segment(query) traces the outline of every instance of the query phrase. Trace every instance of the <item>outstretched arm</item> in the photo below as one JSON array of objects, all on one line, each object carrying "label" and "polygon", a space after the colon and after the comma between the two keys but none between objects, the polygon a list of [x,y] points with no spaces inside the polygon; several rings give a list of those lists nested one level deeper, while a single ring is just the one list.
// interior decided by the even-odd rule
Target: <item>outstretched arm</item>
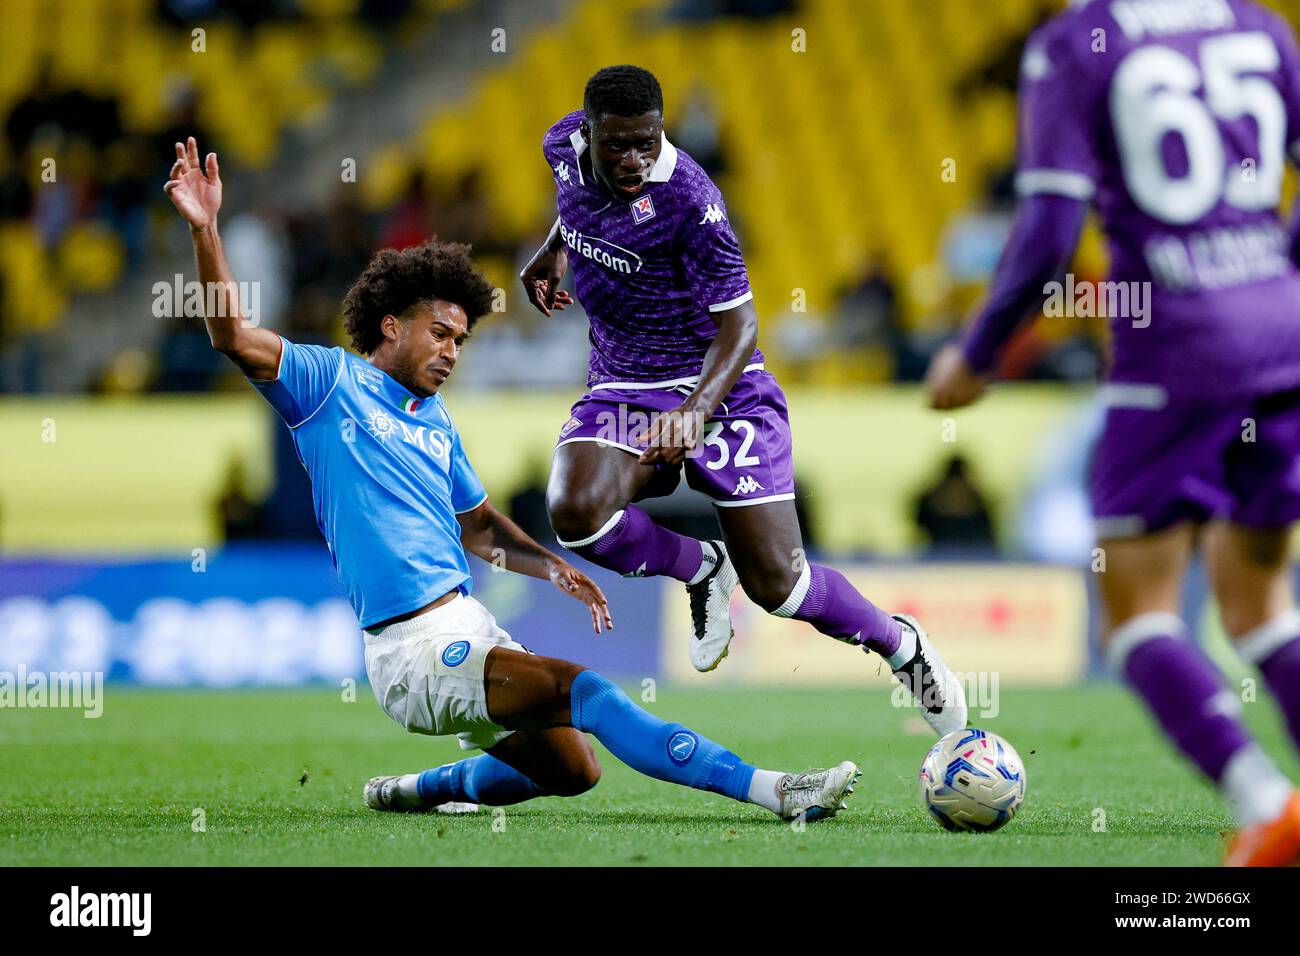
[{"label": "outstretched arm", "polygon": [[603,626],[613,629],[613,624],[606,599],[600,588],[587,576],[536,542],[508,517],[495,509],[489,501],[485,500],[478,507],[457,516],[461,526],[461,540],[466,549],[488,562],[515,572],[550,581],[561,591],[588,606],[595,632],[600,633]]},{"label": "outstretched arm", "polygon": [[204,320],[213,347],[230,357],[246,376],[255,380],[270,380],[277,376],[281,345],[279,336],[269,330],[251,325],[243,314],[237,285],[226,258],[217,229],[217,216],[222,200],[222,189],[216,153],[209,152],[204,166],[200,166],[196,139],[190,136],[185,144],[175,144],[177,158],[164,189],[190,228],[205,305],[215,297],[207,294],[208,290],[217,290],[215,315],[205,314]]},{"label": "outstretched arm", "polygon": [[1034,306],[1041,303],[1046,294],[1044,287],[1059,276],[1075,247],[1087,210],[1087,202],[1059,195],[1037,194],[1024,197],[1017,212],[1014,227],[1001,257],[988,298],[967,331],[960,345],[949,345],[935,359],[926,377],[931,407],[943,410],[961,407],[976,400],[984,388],[985,376],[995,363],[998,354]]}]

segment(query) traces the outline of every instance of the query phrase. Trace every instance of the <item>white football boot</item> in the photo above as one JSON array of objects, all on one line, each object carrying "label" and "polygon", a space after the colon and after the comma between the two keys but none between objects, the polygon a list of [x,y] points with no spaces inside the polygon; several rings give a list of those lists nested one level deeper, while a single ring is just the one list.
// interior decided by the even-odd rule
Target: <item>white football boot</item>
[{"label": "white football boot", "polygon": [[895,675],[920,703],[924,718],[940,738],[967,727],[967,706],[963,686],[944,662],[925,631],[914,617],[904,614],[893,614],[892,618],[915,633],[916,652],[909,661],[892,670]]},{"label": "white football boot", "polygon": [[433,811],[446,814],[460,814],[477,812],[478,804],[451,801],[433,806],[427,805],[419,796],[415,788],[414,780],[418,774],[376,776],[367,782],[364,789],[365,804],[372,810],[395,812],[420,812]]},{"label": "white football boot", "polygon": [[708,672],[715,668],[726,655],[733,635],[730,612],[732,594],[738,583],[738,577],[722,540],[700,542],[705,552],[705,560],[713,564],[713,568],[697,584],[686,584],[692,615],[693,635],[690,648],[691,663],[697,671]]},{"label": "white football boot", "polygon": [[852,792],[861,772],[853,762],[846,761],[833,768],[806,771],[800,774],[787,774],[776,783],[781,807],[780,815],[783,819],[792,820],[801,816],[805,822],[814,822],[832,817],[846,807],[845,801]]}]

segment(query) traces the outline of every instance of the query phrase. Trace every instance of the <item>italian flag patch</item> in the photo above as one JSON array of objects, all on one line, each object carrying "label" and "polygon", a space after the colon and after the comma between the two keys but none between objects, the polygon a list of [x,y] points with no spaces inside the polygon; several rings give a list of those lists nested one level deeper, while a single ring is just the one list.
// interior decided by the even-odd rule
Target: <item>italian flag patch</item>
[{"label": "italian flag patch", "polygon": [[420,400],[412,398],[408,398],[402,403],[403,411],[409,414],[415,412],[420,405]]}]

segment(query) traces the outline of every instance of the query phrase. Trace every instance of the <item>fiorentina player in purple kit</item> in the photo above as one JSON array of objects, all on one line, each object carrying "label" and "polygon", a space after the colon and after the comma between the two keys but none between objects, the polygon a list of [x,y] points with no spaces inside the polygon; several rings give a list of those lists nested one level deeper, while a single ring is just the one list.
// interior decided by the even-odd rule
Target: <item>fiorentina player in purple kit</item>
[{"label": "fiorentina player in purple kit", "polygon": [[[693,617],[692,664],[700,671],[712,670],[726,653],[731,636],[730,603],[737,581],[751,599],[772,614],[807,621],[823,633],[880,654],[917,698],[930,725],[941,735],[966,726],[965,693],[914,618],[885,613],[864,598],[834,569],[805,561],[795,508],[791,440],[784,395],[756,347],[757,319],[744,263],[720,192],[701,168],[663,135],[663,99],[656,77],[636,66],[614,66],[598,71],[585,86],[584,109],[561,118],[545,135],[542,148],[556,180],[558,216],[547,240],[520,275],[532,303],[547,316],[573,301],[557,287],[567,268],[573,269],[576,292],[591,321],[588,391],[575,405],[558,438],[547,496],[552,525],[561,543],[599,565],[625,575],[668,575],[687,584]],[[672,491],[684,468],[689,485],[714,500],[725,540],[700,542],[659,526],[632,502]]]},{"label": "fiorentina player in purple kit", "polygon": [[977,399],[997,352],[1070,257],[1089,203],[1095,204],[1108,237],[1112,263],[1107,293],[1150,291],[1146,310],[1111,312],[1114,364],[1103,392],[1108,414],[1092,463],[1089,490],[1106,565],[1098,580],[1105,612],[1104,641],[1112,668],[1142,697],[1167,735],[1228,798],[1242,827],[1227,856],[1229,865],[1277,865],[1300,860],[1300,796],[1241,726],[1239,700],[1192,641],[1178,615],[1180,582],[1205,522],[1204,555],[1225,627],[1245,659],[1259,667],[1300,745],[1300,618],[1291,589],[1288,530],[1300,514],[1300,283],[1295,242],[1277,218],[1286,153],[1300,161],[1300,51],[1287,24],[1246,0],[1102,0],[1075,5],[1032,35],[1023,59],[1017,187],[1022,203],[989,298],[961,343],[942,352],[929,373],[930,400],[936,409],[958,408]]}]

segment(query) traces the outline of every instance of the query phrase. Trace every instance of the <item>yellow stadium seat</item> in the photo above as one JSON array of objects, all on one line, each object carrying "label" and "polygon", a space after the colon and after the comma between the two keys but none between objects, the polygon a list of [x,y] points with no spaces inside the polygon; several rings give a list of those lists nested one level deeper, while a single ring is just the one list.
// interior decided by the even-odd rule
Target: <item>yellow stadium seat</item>
[{"label": "yellow stadium seat", "polygon": [[118,279],[123,268],[125,255],[122,245],[114,232],[102,223],[84,222],[72,227],[61,241],[57,257],[59,273],[65,288],[72,292],[99,291],[110,288]]}]

